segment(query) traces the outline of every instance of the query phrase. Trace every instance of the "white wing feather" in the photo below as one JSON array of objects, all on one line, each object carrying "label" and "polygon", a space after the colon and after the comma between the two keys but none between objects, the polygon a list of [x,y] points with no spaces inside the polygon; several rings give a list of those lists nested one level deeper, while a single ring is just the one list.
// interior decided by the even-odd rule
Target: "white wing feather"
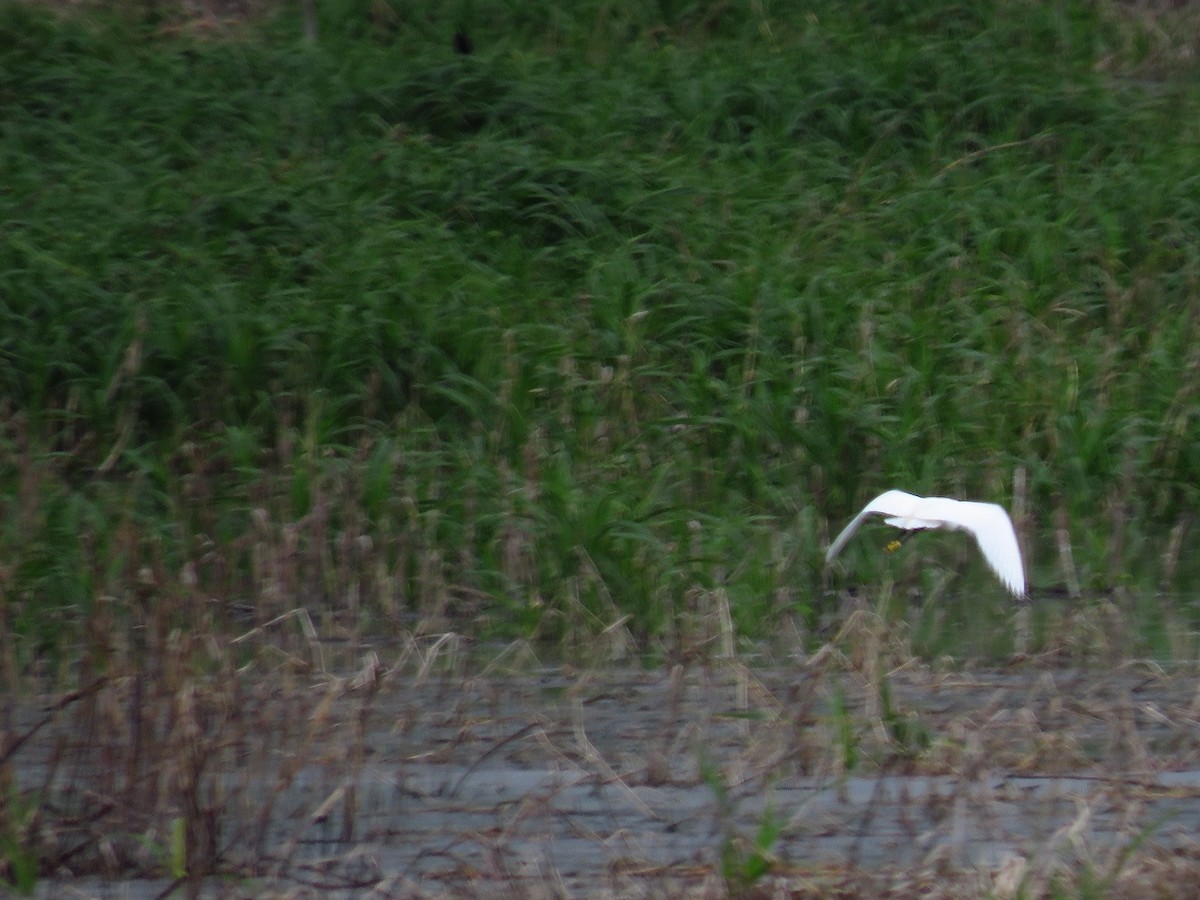
[{"label": "white wing feather", "polygon": [[[826,563],[832,561],[856,531],[865,518],[873,514],[881,514],[894,517],[904,517],[910,515],[924,498],[898,490],[889,490],[870,501],[841,532],[828,549],[826,556]],[[889,519],[889,524],[896,524]]]},{"label": "white wing feather", "polygon": [[971,502],[960,502],[959,519],[962,529],[972,533],[986,562],[1003,584],[1017,597],[1025,596],[1026,591],[1025,573],[1015,530],[1007,511],[995,504]]}]

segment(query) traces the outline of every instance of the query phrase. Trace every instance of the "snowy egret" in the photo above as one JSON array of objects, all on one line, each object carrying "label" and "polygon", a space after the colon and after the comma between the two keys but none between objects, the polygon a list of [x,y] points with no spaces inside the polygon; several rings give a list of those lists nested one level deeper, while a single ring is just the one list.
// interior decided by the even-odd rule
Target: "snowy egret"
[{"label": "snowy egret", "polygon": [[1024,568],[1013,524],[1007,512],[997,504],[938,497],[919,497],[900,490],[889,490],[870,501],[839,534],[827,551],[826,562],[831,562],[867,516],[884,515],[886,523],[907,532],[923,529],[942,529],[966,531],[973,535],[987,563],[1003,584],[1017,597],[1023,597],[1026,591]]}]

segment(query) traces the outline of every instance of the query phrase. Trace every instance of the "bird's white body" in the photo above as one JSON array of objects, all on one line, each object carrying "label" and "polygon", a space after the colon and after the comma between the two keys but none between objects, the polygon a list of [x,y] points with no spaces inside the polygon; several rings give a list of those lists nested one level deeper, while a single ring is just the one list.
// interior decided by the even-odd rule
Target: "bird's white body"
[{"label": "bird's white body", "polygon": [[889,490],[870,501],[834,540],[826,554],[826,562],[831,561],[848,541],[865,518],[871,515],[884,515],[886,523],[903,530],[936,529],[961,530],[972,534],[989,566],[1008,590],[1018,597],[1024,597],[1026,589],[1024,568],[1014,527],[1008,513],[1000,505],[938,497],[921,497],[898,490]]}]

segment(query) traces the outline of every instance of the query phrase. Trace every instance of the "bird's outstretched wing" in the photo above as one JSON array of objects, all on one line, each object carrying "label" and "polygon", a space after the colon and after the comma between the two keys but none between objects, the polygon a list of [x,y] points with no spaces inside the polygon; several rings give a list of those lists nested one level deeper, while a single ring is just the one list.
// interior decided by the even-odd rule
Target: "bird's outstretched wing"
[{"label": "bird's outstretched wing", "polygon": [[1002,583],[1017,597],[1025,597],[1026,589],[1025,574],[1017,537],[1010,517],[1004,508],[996,504],[976,502],[961,502],[957,513],[961,529],[972,533],[986,562]]},{"label": "bird's outstretched wing", "polygon": [[900,490],[889,490],[871,500],[850,522],[830,545],[826,555],[826,563],[832,561],[852,536],[866,517],[875,514],[879,514],[896,517],[903,517],[909,515],[923,499],[919,497]]}]

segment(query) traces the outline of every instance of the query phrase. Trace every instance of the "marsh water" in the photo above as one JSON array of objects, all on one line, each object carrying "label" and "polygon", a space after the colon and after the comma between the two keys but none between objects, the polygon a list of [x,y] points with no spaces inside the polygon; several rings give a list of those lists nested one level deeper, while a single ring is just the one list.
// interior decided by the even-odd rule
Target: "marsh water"
[{"label": "marsh water", "polygon": [[[190,784],[211,834],[213,874],[183,883],[160,876],[171,837],[112,821],[109,850],[85,850],[37,885],[40,897],[265,896],[600,896],[721,894],[736,882],[823,884],[851,873],[869,880],[887,873],[953,870],[986,887],[1015,865],[1026,879],[1089,865],[1103,871],[1125,851],[1184,853],[1200,831],[1200,701],[1192,674],[1133,664],[1100,671],[1030,667],[1002,671],[934,673],[917,667],[873,675],[794,668],[763,671],[729,662],[683,670],[551,670],[503,674],[389,675],[364,686],[326,680],[263,692],[254,706],[259,718],[224,742]],[[68,766],[56,731],[52,721],[14,757],[18,785],[75,798],[121,789],[101,766],[106,748],[78,748]],[[161,780],[180,774],[142,766]]]}]

